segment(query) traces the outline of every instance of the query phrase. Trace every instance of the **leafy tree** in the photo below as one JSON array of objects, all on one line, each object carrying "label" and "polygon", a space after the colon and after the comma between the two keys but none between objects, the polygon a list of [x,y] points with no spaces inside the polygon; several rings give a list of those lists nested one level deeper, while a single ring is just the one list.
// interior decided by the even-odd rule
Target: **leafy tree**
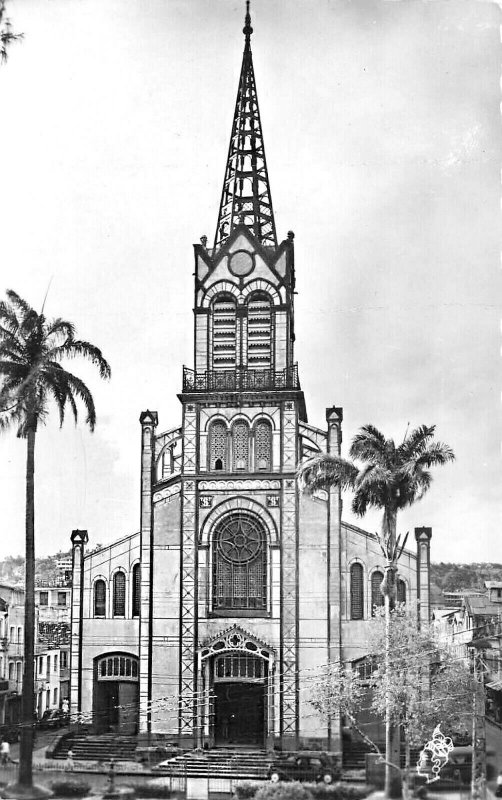
[{"label": "leafy tree", "polygon": [[392,611],[391,640],[392,658],[386,659],[386,621],[381,609],[377,609],[376,615],[371,624],[368,646],[369,675],[361,675],[357,670],[339,665],[330,665],[316,681],[311,693],[310,702],[317,711],[329,718],[337,709],[341,710],[351,725],[384,760],[377,744],[370,739],[358,721],[358,714],[368,706],[375,715],[380,716],[389,713],[392,724],[403,729],[405,745],[405,776],[410,768],[410,748],[423,746],[439,723],[446,734],[467,729],[472,713],[473,680],[467,664],[438,642],[434,630],[429,627],[418,628],[416,618],[401,604]]},{"label": "leafy tree", "polygon": [[16,427],[18,437],[26,441],[27,448],[26,471],[25,564],[25,626],[21,740],[18,780],[21,788],[32,787],[33,715],[34,689],[34,590],[35,550],[34,546],[35,516],[34,488],[36,432],[48,416],[51,399],[59,411],[60,426],[64,423],[65,413],[68,405],[76,422],[78,418],[77,401],[81,402],[86,412],[86,422],[93,431],[96,421],[95,405],[90,391],[82,380],[62,366],[62,361],[79,357],[87,359],[98,368],[100,376],[105,379],[110,377],[110,367],[99,349],[88,342],[76,339],[74,324],[59,318],[48,321],[43,312],[39,314],[23,299],[10,289],[6,301],[0,301],[0,409],[4,410],[0,418],[0,428]]},{"label": "leafy tree", "polygon": [[[390,658],[390,615],[395,606],[397,563],[406,541],[397,536],[397,515],[400,510],[417,502],[425,495],[432,483],[431,467],[443,465],[454,459],[454,454],[450,446],[434,440],[435,426],[428,427],[423,425],[414,430],[398,445],[391,439],[387,439],[375,426],[369,424],[362,427],[353,439],[349,453],[351,458],[361,462],[361,466],[335,455],[319,454],[299,466],[298,473],[299,482],[303,490],[311,493],[336,487],[353,490],[352,511],[362,517],[370,507],[383,509],[382,527],[379,541],[386,561],[385,574],[381,589],[384,596],[387,631],[387,658]],[[399,763],[399,729],[392,725],[389,711],[386,715],[386,779],[385,792],[387,797],[401,797],[400,773],[390,765]]]}]

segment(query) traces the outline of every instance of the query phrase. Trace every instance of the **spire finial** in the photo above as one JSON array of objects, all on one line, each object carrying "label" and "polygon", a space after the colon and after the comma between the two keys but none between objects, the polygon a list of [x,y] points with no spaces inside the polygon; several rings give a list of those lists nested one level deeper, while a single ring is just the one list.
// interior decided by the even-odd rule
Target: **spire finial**
[{"label": "spire finial", "polygon": [[252,31],[249,0],[247,0],[244,31],[245,41],[240,77],[219,212],[214,246],[215,250],[222,246],[237,225],[245,225],[262,246],[277,248],[277,240],[259,111],[253,65],[250,39]]},{"label": "spire finial", "polygon": [[243,33],[244,33],[246,37],[246,41],[248,42],[250,41],[250,37],[253,32],[253,28],[251,27],[250,6],[250,0],[246,0],[246,8],[245,25],[243,29]]}]

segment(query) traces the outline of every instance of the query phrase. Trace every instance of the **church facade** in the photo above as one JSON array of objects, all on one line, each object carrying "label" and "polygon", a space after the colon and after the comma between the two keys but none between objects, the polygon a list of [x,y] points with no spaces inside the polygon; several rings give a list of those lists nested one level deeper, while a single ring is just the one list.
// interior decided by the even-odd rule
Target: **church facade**
[{"label": "church facade", "polygon": [[[309,702],[309,692],[320,670],[332,663],[356,663],[364,657],[368,622],[381,599],[384,560],[374,535],[342,522],[339,490],[308,497],[299,492],[295,476],[299,461],[320,451],[340,453],[343,409],[330,405],[323,429],[309,424],[294,351],[295,262],[293,233],[277,240],[251,54],[251,21],[246,14],[244,53],[215,239],[212,248],[205,237],[195,246],[194,363],[182,371],[181,424],[160,433],[156,411],[141,413],[141,474],[140,531],[107,547],[86,554],[87,532],[73,532],[71,710],[98,731],[153,734],[187,745],[316,746],[340,749],[341,720],[318,718]],[[429,529],[418,530],[416,553],[406,549],[400,562],[397,598],[428,611]]]}]

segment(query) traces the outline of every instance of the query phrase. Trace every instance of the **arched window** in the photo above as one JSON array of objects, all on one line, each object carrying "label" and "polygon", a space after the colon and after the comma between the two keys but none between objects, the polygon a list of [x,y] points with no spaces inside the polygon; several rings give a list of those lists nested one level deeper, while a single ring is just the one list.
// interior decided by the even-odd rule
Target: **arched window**
[{"label": "arched window", "polygon": [[406,585],[404,580],[398,578],[396,588],[397,590],[396,595],[396,599],[398,603],[406,603]]},{"label": "arched window", "polygon": [[248,303],[248,329],[247,360],[249,368],[262,369],[271,369],[271,305],[270,298],[264,293],[255,293],[251,297]]},{"label": "arched window", "polygon": [[247,423],[242,421],[237,421],[232,427],[233,469],[237,471],[245,470],[249,470],[249,427]]},{"label": "arched window", "polygon": [[94,587],[94,617],[106,617],[106,585],[104,580],[100,579],[95,582]]},{"label": "arched window", "polygon": [[222,421],[217,421],[211,424],[209,435],[209,470],[227,470],[227,427]]},{"label": "arched window", "polygon": [[265,532],[260,522],[253,517],[239,513],[225,518],[218,525],[214,536],[213,565],[213,610],[228,609],[266,609],[266,563]]},{"label": "arched window", "polygon": [[255,470],[270,470],[272,466],[272,427],[268,421],[262,420],[257,423],[255,427],[254,443],[255,449],[254,454]]},{"label": "arched window", "polygon": [[232,369],[236,366],[236,303],[235,298],[231,295],[221,294],[215,299],[212,306],[213,342],[213,367],[215,370]]},{"label": "arched window", "polygon": [[134,565],[132,573],[132,616],[136,617],[140,616],[140,594],[141,578],[140,563]]},{"label": "arched window", "polygon": [[115,573],[113,580],[113,616],[118,616],[125,617],[125,603],[126,599],[125,588],[126,583],[125,572],[119,571]]},{"label": "arched window", "polygon": [[363,578],[363,566],[359,563],[355,563],[351,565],[350,576],[350,616],[352,620],[358,620],[363,619],[363,605],[364,601]]},{"label": "arched window", "polygon": [[378,571],[373,572],[371,578],[371,612],[372,616],[375,616],[375,609],[384,605],[384,597],[382,594],[380,587],[383,580],[384,576],[382,572],[377,570]]}]

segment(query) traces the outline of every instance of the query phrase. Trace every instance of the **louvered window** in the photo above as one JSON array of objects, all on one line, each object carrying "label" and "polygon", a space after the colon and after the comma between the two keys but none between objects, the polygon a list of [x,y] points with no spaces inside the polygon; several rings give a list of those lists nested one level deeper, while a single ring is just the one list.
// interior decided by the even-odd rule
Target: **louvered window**
[{"label": "louvered window", "polygon": [[125,589],[126,581],[124,572],[120,571],[115,574],[113,580],[113,616],[125,616]]},{"label": "louvered window", "polygon": [[397,588],[396,586],[397,592],[396,599],[398,603],[406,603],[406,584],[402,579],[398,579],[397,582]]},{"label": "louvered window", "polygon": [[227,426],[222,422],[216,422],[211,425],[209,436],[209,452],[210,470],[221,470],[225,471],[227,468]]},{"label": "louvered window", "polygon": [[214,301],[213,308],[213,368],[217,370],[232,369],[236,367],[236,306],[235,299],[230,295],[224,295],[219,297]]},{"label": "louvered window", "polygon": [[236,422],[232,428],[233,467],[234,470],[247,470],[249,467],[249,425],[245,422]]},{"label": "louvered window", "polygon": [[94,587],[94,617],[102,617],[106,616],[106,585],[104,580],[99,579],[95,582]]},{"label": "louvered window", "polygon": [[136,617],[140,616],[140,597],[141,575],[141,569],[140,564],[136,564],[133,568],[132,579],[132,616]]},{"label": "louvered window", "polygon": [[248,347],[247,360],[249,368],[262,369],[271,369],[271,305],[269,297],[266,294],[260,293],[253,295],[248,304],[248,327],[247,331],[248,339]]},{"label": "louvered window", "polygon": [[356,563],[351,566],[350,575],[350,616],[352,620],[356,620],[363,619],[363,604],[364,600],[363,581],[363,569],[361,564]]},{"label": "louvered window", "polygon": [[383,573],[380,571],[376,571],[372,573],[371,580],[371,612],[372,616],[375,616],[375,609],[384,605],[384,598],[380,588],[382,582],[384,577]]},{"label": "louvered window", "polygon": [[237,514],[222,521],[217,529],[214,540],[213,579],[213,605],[215,609],[262,609],[266,607],[266,565],[265,536],[261,524],[251,516]]},{"label": "louvered window", "polygon": [[272,465],[272,429],[270,423],[266,421],[261,421],[256,424],[254,441],[255,447],[255,470],[270,470]]}]

